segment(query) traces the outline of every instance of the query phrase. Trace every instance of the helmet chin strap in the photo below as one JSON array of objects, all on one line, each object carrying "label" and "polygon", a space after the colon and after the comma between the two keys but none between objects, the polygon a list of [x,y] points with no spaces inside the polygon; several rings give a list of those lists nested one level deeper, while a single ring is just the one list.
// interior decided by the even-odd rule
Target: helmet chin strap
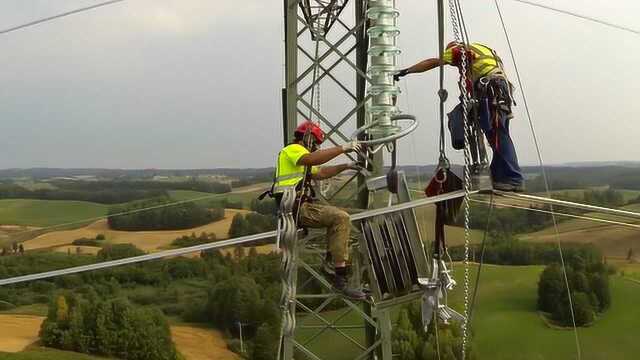
[{"label": "helmet chin strap", "polygon": [[312,133],[310,128],[307,128],[303,137],[303,143],[306,148],[310,150],[314,149],[313,148],[314,142],[314,137]]}]

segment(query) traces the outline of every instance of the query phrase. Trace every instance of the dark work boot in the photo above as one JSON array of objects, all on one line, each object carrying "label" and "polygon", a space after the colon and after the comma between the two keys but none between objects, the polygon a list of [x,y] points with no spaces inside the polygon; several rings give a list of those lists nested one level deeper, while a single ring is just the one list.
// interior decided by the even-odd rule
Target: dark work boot
[{"label": "dark work boot", "polygon": [[336,274],[334,279],[333,286],[339,293],[346,297],[350,299],[357,300],[366,300],[366,294],[362,290],[354,288],[349,287],[347,276],[347,272],[346,267],[341,267],[339,268],[335,268],[335,272]]},{"label": "dark work boot", "polygon": [[525,188],[523,183],[516,184],[510,183],[498,182],[494,182],[493,185],[494,190],[496,190],[508,192],[524,192]]},{"label": "dark work boot", "polygon": [[331,254],[330,252],[327,252],[322,262],[321,270],[324,274],[326,276],[329,278],[333,278],[335,275],[335,269]]}]

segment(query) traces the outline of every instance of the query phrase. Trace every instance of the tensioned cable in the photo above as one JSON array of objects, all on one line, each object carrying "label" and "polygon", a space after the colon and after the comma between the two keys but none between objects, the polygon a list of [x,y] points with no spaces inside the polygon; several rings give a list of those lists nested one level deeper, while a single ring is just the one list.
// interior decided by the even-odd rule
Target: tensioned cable
[{"label": "tensioned cable", "polygon": [[40,273],[20,276],[3,279],[0,279],[0,286],[13,284],[44,279],[60,276],[102,269],[154,260],[164,258],[178,256],[201,251],[215,249],[223,247],[239,245],[260,240],[276,237],[277,231],[270,231],[262,233],[231,239],[198,245],[177,249],[163,251],[155,253],[126,258],[87,265]]},{"label": "tensioned cable", "polygon": [[[276,231],[272,231],[239,238],[225,240],[212,243],[171,250],[129,258],[72,268],[10,278],[0,280],[0,285],[5,285],[47,278],[68,274],[100,269],[122,265],[135,263],[162,258],[182,255],[193,252],[211,249],[218,247],[239,245],[276,236]],[[370,210],[361,213],[350,215],[351,221],[361,220],[367,218],[405,210],[465,196],[464,191],[459,191],[416,200],[410,202],[391,206],[392,207]],[[528,208],[523,208],[523,210],[538,211]],[[477,191],[471,191],[472,195],[478,193]],[[557,213],[559,216],[563,213]],[[598,222],[603,219],[597,219]],[[583,217],[587,220],[590,218]],[[72,271],[67,273],[64,271]]]},{"label": "tensioned cable", "polygon": [[592,17],[565,10],[560,9],[545,5],[529,1],[523,0],[511,0],[513,1],[548,10],[560,13],[596,23],[607,26],[617,29],[633,33],[640,36],[640,30],[635,29],[613,23],[602,20]]},{"label": "tensioned cable", "polygon": [[[494,1],[497,11],[508,46],[513,63],[526,112],[533,138],[545,186],[547,197],[551,198],[551,192],[547,175],[537,137],[528,105],[522,81],[518,69],[517,64],[504,19],[497,0]],[[550,209],[557,241],[558,248],[563,272],[564,281],[566,286],[570,309],[575,339],[577,355],[577,359],[581,360],[581,354],[580,343],[576,323],[572,297],[566,270],[562,248],[560,241],[560,236],[556,217],[553,213],[553,206],[551,204]]]},{"label": "tensioned cable", "polygon": [[90,10],[109,5],[125,1],[126,0],[112,0],[77,9],[58,14],[33,21],[23,24],[11,27],[0,31],[0,35],[1,35],[25,28],[43,23],[60,18],[79,13]]},{"label": "tensioned cable", "polygon": [[[469,312],[469,317],[472,321],[475,308],[481,273],[483,267],[487,236],[489,229],[494,207],[494,197],[491,193],[489,204],[489,212],[488,212],[486,224],[481,245],[481,251],[479,265],[477,270],[473,293],[471,299],[471,304]],[[474,199],[469,199],[472,201]]]},{"label": "tensioned cable", "polygon": [[[0,286],[4,285],[30,281],[75,273],[135,263],[162,258],[182,255],[193,252],[227,246],[238,245],[276,236],[277,231],[273,231],[264,233],[238,238],[184,248],[164,251],[135,257],[71,268],[42,273],[28,275],[9,278],[0,280]],[[459,191],[429,198],[414,200],[410,202],[394,205],[384,208],[370,210],[356,214],[350,216],[351,221],[355,221],[423,206],[464,196],[464,192]]]},{"label": "tensioned cable", "polygon": [[[555,211],[552,214],[584,220],[628,227],[636,229],[640,229],[640,224],[610,220],[587,216],[571,214],[562,212]],[[550,214],[552,213],[551,211],[540,209],[521,206],[510,204],[495,202],[494,200],[494,204],[499,206],[518,209],[535,212]],[[566,207],[577,209],[581,209],[582,206],[579,207],[575,205],[583,205],[581,204],[567,202]],[[471,199],[472,202],[480,203],[488,205],[491,204],[490,202],[476,199]],[[424,190],[414,189],[410,189],[410,191],[418,193],[424,193]],[[629,213],[632,214],[637,215],[637,218],[640,218],[640,213]],[[606,208],[596,208],[596,209],[609,210]],[[503,196],[502,194],[495,193],[493,194]],[[536,198],[542,200],[547,198]],[[542,201],[537,201],[541,203],[546,203]]]},{"label": "tensioned cable", "polygon": [[[627,227],[635,229],[640,229],[640,225],[632,223],[628,223],[610,220],[587,216],[578,215],[554,211],[553,214],[576,219],[588,221],[604,223],[605,224],[621,226]],[[515,205],[511,204],[499,203],[494,202],[494,205],[501,207],[518,209],[528,211],[548,214],[552,214],[552,212],[547,210]],[[470,200],[473,202],[485,204],[490,204],[490,202],[476,199]]]}]

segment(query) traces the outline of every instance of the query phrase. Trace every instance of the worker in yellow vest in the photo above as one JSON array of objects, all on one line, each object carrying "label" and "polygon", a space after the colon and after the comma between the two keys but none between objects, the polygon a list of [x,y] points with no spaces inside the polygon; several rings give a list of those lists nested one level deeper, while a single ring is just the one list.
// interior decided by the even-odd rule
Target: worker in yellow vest
[{"label": "worker in yellow vest", "polygon": [[[432,58],[424,60],[408,68],[398,71],[395,75],[396,80],[408,74],[425,72],[445,64],[457,67],[461,75],[463,52],[466,59],[466,76],[467,82],[461,91],[467,91],[469,98],[477,100],[477,112],[471,110],[473,103],[469,106],[468,118],[472,121],[478,121],[493,151],[493,157],[490,165],[493,184],[493,188],[497,190],[523,192],[524,188],[524,178],[518,162],[515,148],[509,133],[509,124],[513,116],[511,108],[514,103],[512,95],[512,86],[505,73],[501,59],[493,49],[478,43],[472,43],[467,46],[458,42],[452,42],[447,45],[442,58]],[[456,126],[460,128],[463,124],[464,113],[461,103],[449,114],[449,128],[453,130]],[[463,139],[464,129],[457,138],[452,134],[453,147],[458,149],[464,148]],[[477,113],[477,119],[473,118]]]},{"label": "worker in yellow vest", "polygon": [[345,153],[362,151],[362,145],[355,141],[339,146],[319,150],[319,146],[324,140],[325,134],[318,125],[310,121],[306,121],[296,128],[293,142],[283,148],[278,155],[276,174],[272,191],[275,198],[279,202],[285,189],[295,187],[297,195],[296,204],[301,204],[296,214],[299,226],[311,228],[326,228],[329,252],[334,263],[335,274],[333,282],[335,289],[347,297],[360,300],[365,298],[365,293],[359,289],[348,286],[347,275],[347,263],[349,256],[348,242],[350,238],[351,226],[349,214],[334,206],[322,205],[314,201],[313,194],[309,193],[309,180],[320,180],[333,177],[348,169],[363,170],[354,162],[332,166],[317,167]]}]

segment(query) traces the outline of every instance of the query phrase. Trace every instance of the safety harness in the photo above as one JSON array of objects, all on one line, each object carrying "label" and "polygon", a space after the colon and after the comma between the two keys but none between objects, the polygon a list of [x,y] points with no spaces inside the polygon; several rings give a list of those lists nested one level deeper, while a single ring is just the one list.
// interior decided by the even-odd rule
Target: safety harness
[{"label": "safety harness", "polygon": [[[282,193],[286,190],[292,187],[295,187],[296,197],[295,204],[293,208],[293,214],[297,225],[298,221],[298,212],[304,202],[312,202],[316,195],[311,182],[311,173],[312,166],[305,166],[304,171],[302,172],[292,173],[284,175],[280,175],[280,158],[282,155],[283,150],[281,150],[278,155],[276,162],[276,170],[273,177],[271,188],[258,196],[258,200],[262,200],[267,196],[276,200],[278,210],[282,199]],[[304,145],[308,150],[312,145],[312,136],[309,130],[307,130],[303,138]],[[279,186],[277,185],[283,181],[301,178],[303,179],[299,181],[296,184],[284,186]]]}]

